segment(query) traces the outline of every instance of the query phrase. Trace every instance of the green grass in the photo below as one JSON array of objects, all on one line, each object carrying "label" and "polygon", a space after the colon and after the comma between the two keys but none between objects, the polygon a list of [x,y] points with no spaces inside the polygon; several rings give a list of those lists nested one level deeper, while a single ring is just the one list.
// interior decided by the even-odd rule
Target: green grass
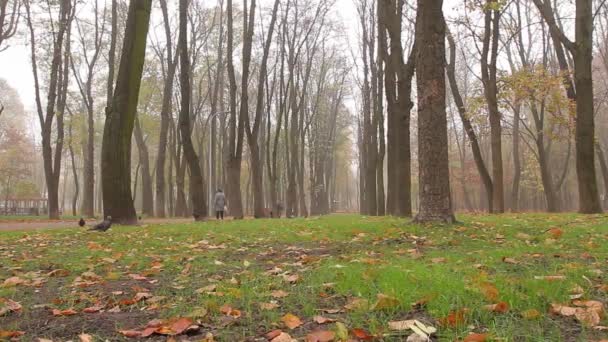
[{"label": "green grass", "polygon": [[[284,220],[252,220],[135,227],[113,227],[108,233],[95,233],[74,229],[60,229],[32,232],[0,232],[0,281],[15,275],[23,279],[40,278],[45,281],[39,288],[28,286],[0,287],[0,295],[23,304],[22,313],[0,316],[0,330],[23,330],[25,341],[41,337],[64,341],[84,332],[101,339],[121,340],[118,330],[141,328],[152,318],[192,317],[200,319],[202,335],[211,331],[218,341],[236,341],[256,337],[278,328],[300,339],[316,328],[335,329],[333,324],[318,325],[311,320],[319,314],[336,319],[350,329],[361,328],[385,341],[404,341],[406,335],[388,331],[388,321],[414,318],[438,328],[436,339],[448,341],[462,339],[472,332],[487,333],[493,341],[591,341],[607,336],[604,332],[587,327],[572,317],[558,317],[547,312],[552,303],[568,304],[574,287],[584,288],[583,299],[608,302],[606,273],[608,269],[608,219],[604,216],[583,216],[572,214],[507,214],[499,216],[460,216],[461,226],[415,226],[402,219],[336,215],[319,218]],[[142,291],[140,287],[149,289],[152,295],[165,297],[157,303],[142,301],[132,305],[119,305],[121,313],[83,314],[81,310],[98,302],[111,308],[119,301]],[[398,303],[383,310],[363,308],[331,314],[322,313],[321,309],[341,309],[354,298],[366,299],[373,306],[379,293],[398,299]],[[101,283],[86,287],[72,287],[74,279],[89,270],[102,277]],[[297,315],[305,324],[293,330],[286,329],[280,320],[287,312]],[[48,311],[53,308],[60,309],[74,308],[79,314],[69,317],[53,317]],[[225,303],[242,312],[241,318],[229,319],[219,309]],[[506,313],[489,312],[483,306],[504,301],[510,307]],[[444,317],[465,309],[463,321],[446,325]],[[299,275],[298,282],[290,283],[281,275],[267,272],[277,267],[286,275]],[[261,310],[258,305],[273,300],[281,306],[272,310]],[[66,277],[47,277],[48,272],[58,269],[70,271]],[[35,329],[40,321],[48,321],[61,328]],[[217,284],[216,293],[198,293],[194,290]],[[529,320],[521,316],[528,310],[537,310],[541,316]],[[288,297],[275,299],[270,296],[275,289],[289,292]],[[144,274],[149,280],[132,280],[128,274]],[[564,234],[558,238],[547,231],[558,227]],[[483,293],[488,287],[498,290],[495,298]],[[566,279],[551,281],[537,277],[556,275]],[[415,308],[411,304],[422,300],[426,303]],[[600,325],[608,325],[604,317]]]}]

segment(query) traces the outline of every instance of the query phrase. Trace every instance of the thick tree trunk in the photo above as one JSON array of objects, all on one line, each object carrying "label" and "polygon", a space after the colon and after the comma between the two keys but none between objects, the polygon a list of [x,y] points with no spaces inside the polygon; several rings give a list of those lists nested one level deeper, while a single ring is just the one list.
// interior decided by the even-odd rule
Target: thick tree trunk
[{"label": "thick tree trunk", "polygon": [[452,209],[450,191],[447,129],[445,75],[444,71],[445,59],[445,24],[442,10],[443,0],[418,0],[418,10],[416,22],[416,44],[417,48],[416,57],[416,74],[418,94],[418,149],[419,163],[420,209],[414,221],[418,222],[438,221],[452,224],[455,220]]},{"label": "thick tree trunk", "polygon": [[151,0],[134,0],[130,2],[126,25],[120,65],[117,77],[117,81],[112,101],[107,107],[102,148],[102,172],[104,216],[111,216],[114,223],[133,224],[138,221],[132,199],[131,186],[131,139],[137,107],[145,54],[151,7]]},{"label": "thick tree trunk", "polygon": [[388,176],[387,213],[396,216],[412,216],[411,191],[411,160],[410,137],[410,112],[413,107],[413,103],[410,98],[411,92],[411,84],[414,73],[416,42],[413,46],[406,64],[404,64],[403,51],[401,41],[403,0],[388,0],[382,2],[383,6],[378,11],[378,20],[390,38],[390,55],[387,50],[385,41],[378,41],[384,52],[382,58],[386,65],[385,72],[385,89],[387,101],[387,164]]},{"label": "thick tree trunk", "polygon": [[602,207],[600,202],[595,169],[595,145],[594,136],[595,132],[594,121],[594,106],[592,72],[593,50],[593,0],[576,0],[576,51],[574,55],[575,72],[574,70],[575,85],[577,97],[576,106],[576,165],[579,193],[579,212],[588,214],[602,212]]}]

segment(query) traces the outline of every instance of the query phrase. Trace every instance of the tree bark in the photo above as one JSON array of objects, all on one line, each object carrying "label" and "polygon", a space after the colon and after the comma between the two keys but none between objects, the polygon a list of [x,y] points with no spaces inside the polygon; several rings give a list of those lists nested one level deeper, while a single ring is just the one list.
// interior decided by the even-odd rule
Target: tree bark
[{"label": "tree bark", "polygon": [[131,185],[131,138],[133,131],[142,76],[151,7],[151,0],[132,0],[129,5],[121,58],[116,84],[111,103],[107,105],[102,148],[102,173],[104,216],[111,216],[113,221],[122,224],[133,224],[138,222],[132,198]]},{"label": "tree bark", "polygon": [[452,209],[450,190],[447,129],[445,75],[444,71],[445,59],[445,24],[442,10],[443,0],[418,0],[418,9],[416,21],[416,74],[418,94],[418,140],[420,199],[420,209],[414,221],[421,223],[435,221],[450,223],[455,221]]},{"label": "tree bark", "polygon": [[141,126],[139,118],[136,117],[135,122],[134,134],[139,154],[139,160],[141,167],[141,172],[142,182],[141,186],[142,190],[142,214],[153,217],[154,213],[153,188],[148,149],[146,143]]},{"label": "tree bark", "polygon": [[161,116],[160,131],[156,164],[156,177],[155,181],[156,203],[155,211],[157,217],[166,217],[166,198],[165,185],[166,181],[165,176],[166,155],[170,118],[172,107],[173,87],[177,63],[177,56],[173,57],[172,48],[173,50],[169,15],[166,0],[160,0],[161,9],[162,11],[164,24],[167,54],[165,61],[167,65],[163,88],[163,94],[161,111],[160,116]]},{"label": "tree bark", "polygon": [[475,163],[485,189],[489,211],[492,211],[493,203],[493,185],[492,180],[483,158],[476,133],[466,111],[466,108],[457,83],[455,70],[456,58],[456,46],[453,38],[448,31],[447,38],[450,49],[450,60],[447,66],[447,75],[455,104],[456,104],[461,121],[470,143]]},{"label": "tree bark", "polygon": [[484,93],[487,104],[490,126],[493,185],[493,203],[492,212],[499,213],[503,213],[505,208],[504,203],[504,184],[502,152],[502,133],[501,116],[498,106],[497,67],[500,20],[500,10],[491,8],[497,3],[491,0],[487,0],[485,10],[485,26],[483,40],[483,46],[481,60],[482,81],[484,86]]},{"label": "tree bark", "polygon": [[197,222],[203,220],[207,215],[207,205],[205,195],[205,185],[197,154],[194,149],[191,136],[190,111],[190,98],[191,94],[190,77],[190,64],[188,50],[188,40],[187,36],[188,28],[188,0],[180,0],[179,5],[179,41],[178,41],[180,56],[180,74],[181,96],[181,106],[179,118],[179,124],[184,153],[190,172],[190,196],[192,207],[192,215]]}]

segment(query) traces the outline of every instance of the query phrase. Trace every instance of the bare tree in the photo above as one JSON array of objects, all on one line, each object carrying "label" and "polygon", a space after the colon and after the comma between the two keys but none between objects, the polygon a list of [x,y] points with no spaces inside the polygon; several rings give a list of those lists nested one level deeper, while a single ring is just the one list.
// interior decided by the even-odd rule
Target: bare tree
[{"label": "bare tree", "polygon": [[[20,18],[21,0],[0,0],[0,53],[8,47],[2,45],[17,32],[18,24]],[[9,6],[9,2],[11,3]]]},{"label": "bare tree", "polygon": [[[73,15],[73,10],[71,0],[62,0],[59,4],[59,10],[58,27],[53,40],[52,57],[48,79],[46,111],[43,111],[41,96],[41,87],[38,72],[38,59],[36,47],[36,35],[32,18],[30,1],[25,2],[27,21],[30,33],[31,57],[35,91],[36,107],[41,128],[42,142],[42,148],[45,176],[48,192],[49,218],[54,219],[59,219],[59,180],[61,172],[61,159],[63,151],[64,135],[64,115],[67,92],[67,86],[69,74],[69,29]],[[53,124],[56,118],[56,141],[53,152]]]},{"label": "bare tree", "polygon": [[[592,0],[576,0],[575,41],[571,41],[558,25],[555,13],[550,1],[544,0],[533,0],[544,20],[548,24],[556,52],[559,64],[562,70],[568,97],[576,102],[576,165],[579,195],[579,213],[598,213],[602,211],[597,183],[595,165],[595,142],[593,85],[592,77],[593,43],[593,24],[594,20]],[[568,62],[563,51],[564,47],[574,58],[574,85],[568,71]]]}]

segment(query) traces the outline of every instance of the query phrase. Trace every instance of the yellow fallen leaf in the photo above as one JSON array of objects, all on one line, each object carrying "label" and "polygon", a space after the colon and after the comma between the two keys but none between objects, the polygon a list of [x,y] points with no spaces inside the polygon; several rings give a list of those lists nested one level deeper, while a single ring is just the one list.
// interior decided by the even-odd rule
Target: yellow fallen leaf
[{"label": "yellow fallen leaf", "polygon": [[281,320],[288,328],[292,330],[302,325],[303,323],[298,316],[296,316],[290,313],[288,313],[281,318]]}]

